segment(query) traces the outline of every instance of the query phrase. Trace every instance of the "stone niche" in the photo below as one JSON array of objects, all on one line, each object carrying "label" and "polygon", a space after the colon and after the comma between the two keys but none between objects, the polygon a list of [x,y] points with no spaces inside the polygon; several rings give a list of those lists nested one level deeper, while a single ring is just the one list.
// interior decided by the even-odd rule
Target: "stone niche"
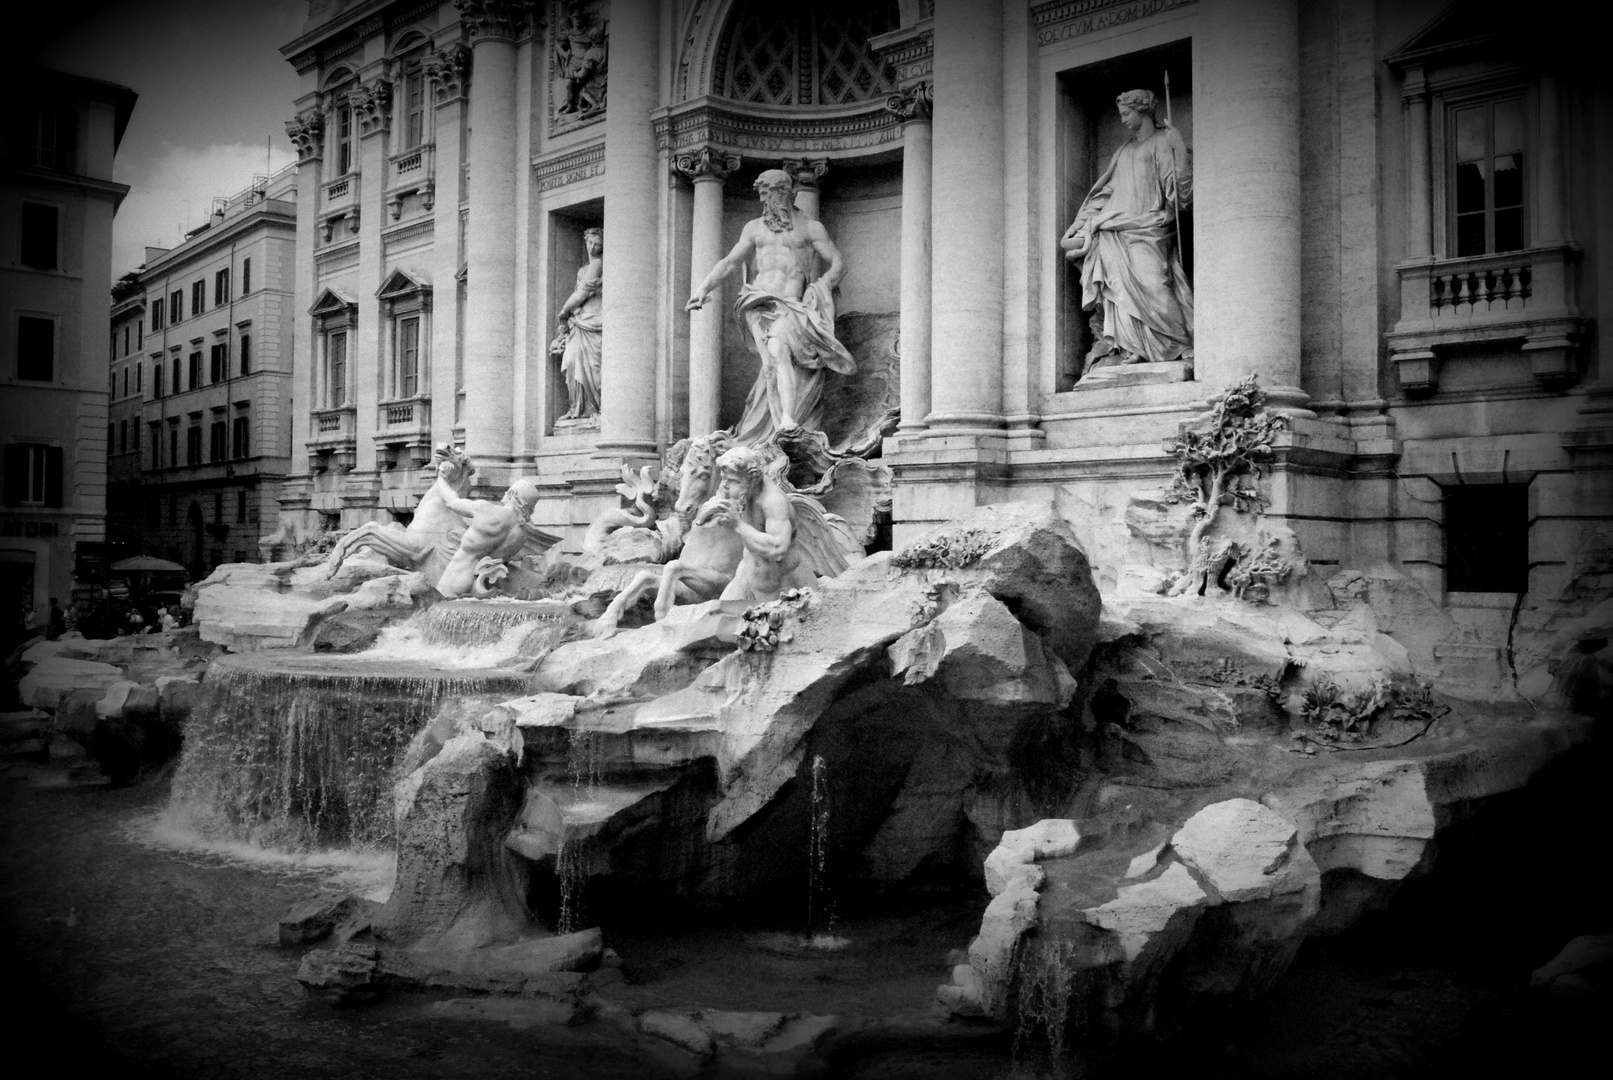
[{"label": "stone niche", "polygon": [[[839,444],[873,421],[885,407],[899,404],[899,264],[901,209],[901,172],[899,154],[884,154],[869,158],[831,161],[820,185],[820,219],[844,258],[848,270],[836,291],[836,334],[858,363],[855,376],[830,375],[825,384],[826,410],[825,425],[832,444]],[[720,420],[725,426],[737,422],[760,367],[743,323],[731,314],[739,282],[737,273],[719,293],[723,306],[723,381]],[[778,168],[778,161],[748,161],[726,181],[724,199],[724,254],[738,241],[743,226],[761,211],[752,185],[762,168]]]},{"label": "stone niche", "polygon": [[603,199],[596,198],[551,211],[548,216],[547,292],[541,336],[544,397],[543,419],[545,433],[560,436],[585,431],[591,436],[597,431],[598,419],[561,420],[571,405],[559,358],[548,353],[549,343],[556,337],[556,317],[575,287],[577,272],[589,259],[583,235],[588,228],[603,227]]},{"label": "stone niche", "polygon": [[[1056,76],[1055,218],[1046,238],[1049,254],[1060,262],[1056,276],[1055,387],[1058,392],[1074,390],[1094,340],[1088,322],[1091,313],[1081,310],[1080,265],[1064,261],[1056,243],[1078,212],[1090,188],[1130,134],[1121,123],[1114,99],[1121,93],[1135,89],[1151,89],[1160,101],[1160,117],[1165,115],[1165,75],[1169,72],[1170,118],[1190,150],[1194,151],[1192,61],[1191,42],[1184,40],[1066,70]],[[1183,262],[1189,281],[1193,281],[1193,210],[1185,207],[1179,219]]]}]

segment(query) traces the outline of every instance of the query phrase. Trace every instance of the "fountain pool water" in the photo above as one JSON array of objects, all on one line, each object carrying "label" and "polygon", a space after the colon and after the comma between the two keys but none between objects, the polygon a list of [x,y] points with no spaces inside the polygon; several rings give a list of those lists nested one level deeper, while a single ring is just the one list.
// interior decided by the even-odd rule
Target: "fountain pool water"
[{"label": "fountain pool water", "polygon": [[192,717],[173,787],[173,811],[204,834],[277,847],[303,848],[316,845],[385,846],[394,837],[392,788],[397,763],[414,735],[435,715],[446,700],[467,695],[519,695],[528,689],[525,677],[513,671],[429,667],[365,656],[326,656],[284,651],[223,656],[209,668],[203,683],[203,701]]}]

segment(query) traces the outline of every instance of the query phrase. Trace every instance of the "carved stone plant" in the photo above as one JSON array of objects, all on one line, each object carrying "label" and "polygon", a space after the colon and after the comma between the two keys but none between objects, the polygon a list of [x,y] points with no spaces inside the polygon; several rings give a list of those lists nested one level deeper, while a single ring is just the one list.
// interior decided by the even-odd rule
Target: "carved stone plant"
[{"label": "carved stone plant", "polygon": [[1224,505],[1231,504],[1237,513],[1258,513],[1266,504],[1259,488],[1264,463],[1272,458],[1274,437],[1287,426],[1287,418],[1265,410],[1266,395],[1253,374],[1227,390],[1212,409],[1205,428],[1184,430],[1171,450],[1177,460],[1177,472],[1167,496],[1172,501],[1192,504],[1195,523],[1185,546],[1190,565],[1169,593],[1178,596],[1191,590],[1203,592],[1211,580],[1219,580],[1229,561],[1246,571],[1249,579],[1232,591],[1241,596],[1257,578],[1269,586],[1288,576],[1271,563],[1270,547],[1252,556],[1242,550],[1231,552],[1232,543],[1213,549],[1208,537]]}]

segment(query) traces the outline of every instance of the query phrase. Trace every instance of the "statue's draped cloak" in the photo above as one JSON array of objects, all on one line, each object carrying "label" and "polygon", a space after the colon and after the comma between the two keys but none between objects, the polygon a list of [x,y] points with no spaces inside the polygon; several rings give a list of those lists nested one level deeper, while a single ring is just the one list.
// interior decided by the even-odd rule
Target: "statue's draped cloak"
[{"label": "statue's draped cloak", "polygon": [[1076,219],[1076,228],[1090,231],[1092,241],[1082,263],[1082,307],[1087,310],[1102,304],[1103,332],[1114,344],[1148,362],[1174,361],[1192,349],[1193,294],[1180,260],[1176,218],[1178,209],[1190,205],[1192,194],[1191,163],[1179,133],[1167,126],[1142,141],[1129,140],[1118,149],[1084,201]]},{"label": "statue's draped cloak", "polygon": [[[753,346],[758,337],[783,341],[790,357],[789,371],[779,371],[776,376],[794,380],[796,425],[809,430],[823,430],[823,382],[826,370],[848,375],[856,371],[855,360],[834,335],[834,304],[829,286],[820,279],[809,284],[800,302],[778,296],[747,284],[741,290],[734,309],[749,330]],[[778,432],[778,421],[768,391],[770,357],[760,357],[763,366],[747,398],[740,421],[733,430],[735,443],[754,446],[768,441]]]},{"label": "statue's draped cloak", "polygon": [[[584,280],[589,267],[586,263],[577,273],[576,289],[590,291],[589,298],[575,310],[569,327],[561,360],[561,371],[570,391],[581,397],[579,414],[587,417],[600,412],[601,352],[602,326],[601,282],[596,278]],[[573,401],[574,408],[580,403]]]}]

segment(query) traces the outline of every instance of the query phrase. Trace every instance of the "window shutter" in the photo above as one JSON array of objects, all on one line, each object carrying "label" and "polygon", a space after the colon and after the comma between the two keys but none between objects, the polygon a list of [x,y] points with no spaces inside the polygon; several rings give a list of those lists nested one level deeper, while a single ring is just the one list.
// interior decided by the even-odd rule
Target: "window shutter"
[{"label": "window shutter", "polygon": [[19,506],[27,489],[27,446],[13,444],[4,446],[3,502],[5,506]]},{"label": "window shutter", "polygon": [[63,504],[63,451],[61,447],[46,447],[45,490],[45,506],[59,509]]}]

